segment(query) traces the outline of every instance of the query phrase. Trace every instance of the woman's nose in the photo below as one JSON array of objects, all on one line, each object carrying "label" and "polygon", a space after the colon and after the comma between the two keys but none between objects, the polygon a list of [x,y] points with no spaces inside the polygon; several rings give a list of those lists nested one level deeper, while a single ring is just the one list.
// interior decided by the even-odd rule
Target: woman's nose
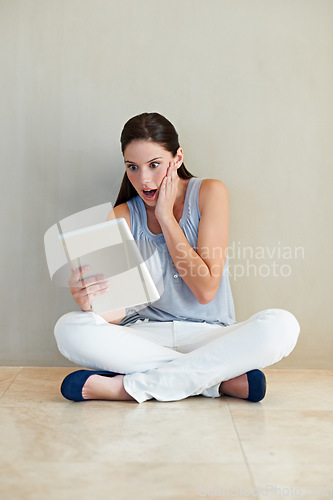
[{"label": "woman's nose", "polygon": [[151,181],[151,172],[148,170],[142,170],[141,173],[140,177],[140,181],[142,185],[149,185],[149,184]]}]

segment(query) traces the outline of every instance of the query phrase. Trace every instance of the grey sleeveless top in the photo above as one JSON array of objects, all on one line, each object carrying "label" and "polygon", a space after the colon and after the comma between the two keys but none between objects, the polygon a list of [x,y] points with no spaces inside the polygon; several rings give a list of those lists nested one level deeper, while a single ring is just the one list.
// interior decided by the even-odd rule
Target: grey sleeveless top
[{"label": "grey sleeveless top", "polygon": [[[118,325],[124,325],[136,322],[141,319],[147,319],[153,321],[183,321],[204,322],[218,324],[225,326],[236,323],[234,305],[229,279],[229,260],[227,256],[223,273],[219,287],[214,299],[207,304],[200,304],[186,284],[179,275],[174,266],[162,233],[155,235],[147,227],[147,215],[143,199],[138,195],[127,202],[130,211],[131,231],[145,261],[160,294],[160,299],[152,303],[140,307],[127,309],[125,318]],[[179,224],[192,248],[196,250],[199,223],[201,216],[198,203],[200,185],[203,179],[197,178],[190,178],[186,192],[183,213]]]}]

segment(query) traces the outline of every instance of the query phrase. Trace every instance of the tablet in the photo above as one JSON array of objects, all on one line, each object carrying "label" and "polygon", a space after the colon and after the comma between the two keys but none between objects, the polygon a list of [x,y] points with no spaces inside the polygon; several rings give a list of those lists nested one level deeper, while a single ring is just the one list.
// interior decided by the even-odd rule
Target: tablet
[{"label": "tablet", "polygon": [[58,223],[59,237],[68,261],[74,270],[85,265],[90,265],[89,272],[85,272],[81,276],[82,281],[89,277],[100,274],[106,275],[110,285],[109,292],[96,297],[92,300],[92,307],[94,312],[99,314],[150,303],[159,299],[160,295],[125,219],[120,218],[69,232],[62,233],[60,224]]}]

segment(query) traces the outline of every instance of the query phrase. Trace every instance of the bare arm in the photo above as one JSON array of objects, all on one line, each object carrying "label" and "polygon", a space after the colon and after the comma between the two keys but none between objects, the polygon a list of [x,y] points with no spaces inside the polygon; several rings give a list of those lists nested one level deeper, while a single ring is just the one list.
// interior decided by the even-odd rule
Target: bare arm
[{"label": "bare arm", "polygon": [[[90,270],[87,268],[79,268],[72,271],[68,284],[74,299],[82,311],[92,311],[92,301],[96,296],[108,293],[109,289],[109,283],[106,279],[106,276],[101,274],[85,278],[84,275]],[[124,217],[129,225],[130,227],[130,215],[128,207],[126,203],[125,203],[110,211],[107,220]],[[125,308],[120,310],[99,314],[103,318],[110,323],[119,324],[126,314]]]},{"label": "bare arm", "polygon": [[127,203],[122,203],[124,204],[119,205],[111,210],[108,215],[107,220],[119,219],[120,218],[125,218],[130,230],[131,230],[130,212]]},{"label": "bare arm", "polygon": [[99,315],[103,318],[109,323],[115,324],[119,324],[125,316],[125,309],[120,310],[111,312],[104,313]]},{"label": "bare arm", "polygon": [[229,199],[227,188],[223,182],[215,179],[204,179],[202,183],[199,196],[199,206],[201,213],[196,251],[191,247],[178,223],[172,213],[164,214],[159,221],[170,255],[179,274],[201,304],[207,304],[214,298],[220,283],[227,255],[228,239]]},{"label": "bare arm", "polygon": [[[97,275],[86,278],[84,278],[84,274],[90,270],[82,267],[77,269],[73,270],[70,278],[68,282],[70,290],[74,299],[82,311],[92,311],[92,301],[96,296],[108,293],[109,289],[109,282],[106,281],[106,275]],[[102,317],[108,322],[117,324],[122,320],[125,315],[125,309],[121,309],[121,310],[99,314]]]},{"label": "bare arm", "polygon": [[[118,218],[124,218],[131,229],[130,220],[130,214],[128,205],[125,203],[113,208],[108,215],[107,220],[110,220]],[[103,318],[108,322],[114,324],[119,324],[125,316],[126,312],[124,308],[116,311],[104,313],[99,315]]]}]

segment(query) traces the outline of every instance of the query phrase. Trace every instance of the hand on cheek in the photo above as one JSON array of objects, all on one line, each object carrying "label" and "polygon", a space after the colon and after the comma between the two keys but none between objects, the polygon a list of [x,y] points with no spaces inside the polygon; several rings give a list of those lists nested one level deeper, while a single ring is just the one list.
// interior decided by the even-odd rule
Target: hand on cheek
[{"label": "hand on cheek", "polygon": [[173,209],[175,201],[177,196],[178,190],[178,186],[179,178],[177,173],[177,169],[174,164],[174,162],[170,162],[170,164],[167,170],[166,175],[162,181],[157,202],[155,209],[155,215],[160,222],[169,218],[173,216]]}]

